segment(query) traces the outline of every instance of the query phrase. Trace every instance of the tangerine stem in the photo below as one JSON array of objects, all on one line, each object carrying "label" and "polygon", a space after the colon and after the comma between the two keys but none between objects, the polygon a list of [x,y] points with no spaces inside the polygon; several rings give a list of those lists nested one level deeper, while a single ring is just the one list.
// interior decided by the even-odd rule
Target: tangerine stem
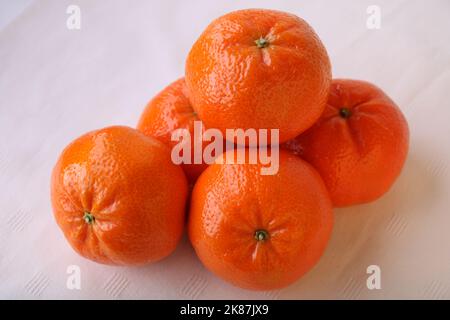
[{"label": "tangerine stem", "polygon": [[258,241],[264,241],[269,239],[269,234],[266,230],[262,229],[260,229],[255,231],[254,238]]},{"label": "tangerine stem", "polygon": [[95,217],[89,212],[85,211],[84,214],[83,219],[84,219],[86,223],[90,225],[91,224],[95,221]]},{"label": "tangerine stem", "polygon": [[339,113],[341,117],[346,119],[350,117],[351,116],[351,112],[349,108],[345,107],[344,107],[339,110]]},{"label": "tangerine stem", "polygon": [[268,40],[262,37],[258,38],[260,39],[255,40],[255,42],[258,48],[264,48],[268,47],[270,43],[269,42]]}]

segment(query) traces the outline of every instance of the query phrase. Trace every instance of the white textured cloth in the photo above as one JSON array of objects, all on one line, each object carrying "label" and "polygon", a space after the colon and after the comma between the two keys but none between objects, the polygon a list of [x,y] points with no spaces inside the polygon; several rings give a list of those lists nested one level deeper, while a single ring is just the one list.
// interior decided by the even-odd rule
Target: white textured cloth
[{"label": "white textured cloth", "polygon": [[[450,107],[448,98],[450,86],[450,1],[376,1],[381,11],[381,29],[367,28],[367,8],[374,1],[142,1],[76,0],[81,12],[81,30],[68,30],[66,9],[73,1],[35,1],[24,13],[0,32],[0,298],[146,298],[153,299],[176,298],[199,299],[203,298],[292,299],[319,298],[450,298],[450,182],[448,166],[450,159]],[[411,136],[410,153],[402,175],[388,194],[375,203],[335,211],[336,223],[328,249],[318,265],[298,282],[280,291],[255,292],[234,288],[204,269],[185,238],[171,257],[155,264],[137,268],[110,267],[93,263],[78,256],[68,245],[53,219],[49,192],[50,172],[61,150],[72,140],[87,131],[115,124],[134,126],[147,101],[169,83],[183,75],[185,58],[195,39],[211,20],[229,11],[256,6],[292,12],[306,19],[315,29],[327,47],[332,60],[334,76],[368,80],[383,88],[398,104],[409,121]],[[381,290],[368,290],[366,268],[373,264],[381,267]],[[81,290],[71,290],[66,287],[69,265],[78,265],[81,271]]]}]

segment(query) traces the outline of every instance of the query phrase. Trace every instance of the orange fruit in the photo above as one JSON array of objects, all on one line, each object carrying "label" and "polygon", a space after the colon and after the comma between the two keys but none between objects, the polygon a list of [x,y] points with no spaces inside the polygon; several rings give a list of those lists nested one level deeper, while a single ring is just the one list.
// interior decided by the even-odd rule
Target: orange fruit
[{"label": "orange fruit", "polygon": [[229,164],[220,157],[204,171],[195,184],[192,195],[188,226],[189,238],[199,258],[206,267],[220,277],[239,287],[256,290],[270,290],[284,287],[295,281],[314,266],[322,254],[330,237],[333,223],[332,205],[324,183],[314,168],[298,157],[286,151],[281,150],[279,158],[279,171],[273,175],[260,175],[262,164]]},{"label": "orange fruit", "polygon": [[187,182],[182,169],[172,163],[168,148],[154,138],[150,138],[134,129],[120,126],[115,126],[87,133],[74,141],[64,149],[53,170],[51,184],[51,197],[55,219],[73,249],[83,256],[100,263],[118,265],[137,265],[155,261],[164,258],[174,250],[181,237],[184,228],[185,206],[187,194]]},{"label": "orange fruit", "polygon": [[199,164],[194,164],[194,121],[200,121],[191,104],[189,98],[188,90],[186,86],[184,78],[181,78],[171,84],[164,89],[150,101],[144,110],[137,125],[137,129],[146,135],[155,137],[170,147],[174,147],[179,141],[171,141],[171,135],[174,130],[179,129],[187,129],[191,135],[192,139],[191,148],[191,163],[181,165],[190,183],[193,183],[208,165],[203,162]]},{"label": "orange fruit", "polygon": [[408,152],[409,136],[408,126],[405,118],[398,107],[382,90],[367,82],[352,80],[337,79],[332,82],[330,95],[326,109],[317,123],[311,128],[295,139],[287,143],[287,148],[295,151],[318,170],[327,186],[335,206],[341,207],[370,202],[378,198],[388,191],[402,170]]},{"label": "orange fruit", "polygon": [[226,128],[280,129],[280,142],[293,138],[311,126],[320,116],[325,106],[331,80],[331,71],[330,62],[325,48],[312,28],[304,20],[294,15],[273,10],[249,9],[229,13],[213,21],[194,44],[187,58],[185,74],[193,107],[207,127],[220,129],[224,133]]}]

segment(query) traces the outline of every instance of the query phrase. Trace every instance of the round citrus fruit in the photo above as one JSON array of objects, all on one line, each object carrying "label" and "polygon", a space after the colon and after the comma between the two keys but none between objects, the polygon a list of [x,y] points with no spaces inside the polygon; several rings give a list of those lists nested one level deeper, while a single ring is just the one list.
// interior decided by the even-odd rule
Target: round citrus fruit
[{"label": "round citrus fruit", "polygon": [[186,82],[190,92],[190,99],[195,110],[208,128],[217,128],[224,132],[227,128],[234,129],[279,129],[280,142],[293,138],[311,126],[320,116],[325,106],[331,80],[331,71],[330,62],[325,48],[313,29],[302,19],[294,15],[278,11],[257,9],[249,9],[229,13],[213,21],[194,44],[188,56],[186,64]]},{"label": "round citrus fruit", "polygon": [[334,205],[340,207],[365,203],[375,200],[388,191],[400,173],[408,153],[409,135],[408,126],[404,116],[396,105],[382,90],[371,84],[362,81],[337,79],[333,80],[328,104],[322,116],[314,126],[295,139],[287,143],[287,148],[293,150],[317,169],[321,175],[329,191]]},{"label": "round citrus fruit", "polygon": [[275,175],[261,175],[262,163],[252,164],[231,164],[221,160],[227,157],[227,152],[204,171],[197,181],[192,194],[188,228],[190,240],[198,256],[205,266],[220,277],[239,287],[257,290],[267,290],[281,288],[295,281],[314,266],[324,251],[329,239],[333,223],[332,204],[325,186],[320,176],[314,168],[298,157],[286,151],[281,151],[279,157],[279,169]]},{"label": "round citrus fruit", "polygon": [[118,265],[137,265],[151,262],[164,258],[174,250],[183,232],[187,186],[186,178],[181,168],[172,163],[168,148],[156,139],[148,137],[132,128],[115,126],[88,133],[77,139],[64,149],[52,172],[51,191],[52,204],[55,218],[71,246],[82,256],[100,263]]},{"label": "round citrus fruit", "polygon": [[[156,138],[170,147],[174,147],[179,141],[172,141],[171,136],[176,129],[187,129],[191,136],[191,163],[182,164],[182,167],[188,178],[189,182],[193,183],[201,173],[207,166],[204,162],[197,164],[194,163],[194,121],[200,121],[193,109],[188,97],[188,91],[183,77],[169,85],[150,101],[144,110],[140,118],[137,129],[145,134]],[[201,148],[203,150],[203,143]]]}]

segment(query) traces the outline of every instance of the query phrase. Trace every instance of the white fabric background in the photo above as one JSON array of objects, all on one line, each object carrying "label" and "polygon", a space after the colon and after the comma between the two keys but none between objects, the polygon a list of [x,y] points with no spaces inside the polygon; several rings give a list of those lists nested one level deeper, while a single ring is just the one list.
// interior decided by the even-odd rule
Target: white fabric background
[{"label": "white fabric background", "polygon": [[[298,299],[314,298],[363,299],[394,298],[450,298],[450,182],[448,164],[450,157],[450,106],[448,100],[450,85],[450,1],[349,1],[157,1],[55,0],[36,1],[0,33],[0,298],[138,298],[161,299],[241,298]],[[186,55],[195,39],[211,20],[231,10],[249,7],[273,8],[294,13],[306,19],[322,38],[332,59],[334,76],[369,80],[382,87],[401,107],[409,122],[411,134],[410,153],[402,175],[389,193],[375,203],[336,211],[336,224],[330,244],[320,263],[300,281],[280,291],[252,292],[230,286],[204,269],[185,238],[173,255],[159,263],[139,268],[122,268],[99,265],[77,256],[68,245],[53,219],[49,198],[50,172],[61,150],[72,140],[87,131],[115,124],[135,125],[146,102],[167,84],[183,75]],[[371,264],[380,265],[382,274],[382,290],[366,289],[366,267]],[[68,4],[79,4],[82,14],[81,31],[69,31],[66,26]],[[381,30],[368,30],[366,8],[375,2],[382,10]],[[81,290],[66,289],[66,269],[70,264],[81,267]]]},{"label": "white fabric background", "polygon": [[15,0],[13,1],[9,0],[0,0],[0,30],[7,26],[11,22],[25,10],[29,5],[33,3],[33,0]]}]

